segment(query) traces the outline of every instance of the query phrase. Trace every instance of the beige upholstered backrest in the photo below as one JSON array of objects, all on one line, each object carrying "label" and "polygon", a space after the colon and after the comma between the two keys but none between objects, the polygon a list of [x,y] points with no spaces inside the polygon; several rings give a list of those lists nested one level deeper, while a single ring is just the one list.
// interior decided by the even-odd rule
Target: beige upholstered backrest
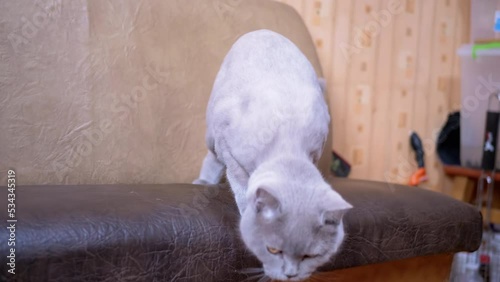
[{"label": "beige upholstered backrest", "polygon": [[[190,182],[196,177],[206,150],[204,142],[205,126],[205,110],[214,79],[225,54],[240,35],[253,30],[265,28],[281,33],[298,45],[321,75],[320,66],[309,34],[299,16],[292,8],[272,1],[234,0],[215,1],[199,0],[91,1],[75,0],[70,1],[54,0],[38,1],[4,1],[1,11],[0,64],[0,177],[5,184],[6,169],[15,168],[19,184],[157,183]],[[327,169],[328,151],[322,161],[322,168]]]}]

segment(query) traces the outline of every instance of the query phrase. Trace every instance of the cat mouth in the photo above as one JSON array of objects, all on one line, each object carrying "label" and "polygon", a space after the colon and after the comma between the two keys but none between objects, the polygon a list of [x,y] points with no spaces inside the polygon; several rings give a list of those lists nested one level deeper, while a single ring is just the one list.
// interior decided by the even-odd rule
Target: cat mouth
[{"label": "cat mouth", "polygon": [[239,273],[247,275],[247,278],[246,278],[240,282],[277,282],[298,281],[304,281],[304,279],[299,279],[296,277],[289,279],[282,279],[276,278],[274,279],[268,276],[265,272],[263,268],[247,268],[240,271],[239,272]]},{"label": "cat mouth", "polygon": [[284,280],[277,280],[269,279],[270,282],[291,282],[291,281],[295,282],[296,281],[301,282],[312,281],[308,279],[311,277],[305,277],[301,278],[293,277],[295,278],[291,278]]},{"label": "cat mouth", "polygon": [[249,276],[240,282],[279,282],[300,281],[309,281],[309,278],[311,278],[312,273],[309,273],[305,275],[299,276],[301,277],[296,277],[285,279],[273,279],[266,275],[263,268],[247,268],[240,270],[239,273]]},{"label": "cat mouth", "polygon": [[308,274],[299,277],[295,277],[284,280],[276,280],[279,281],[285,282],[294,281],[299,281],[303,282],[310,281],[314,281],[312,280],[308,280],[311,278],[311,274],[312,273]]}]

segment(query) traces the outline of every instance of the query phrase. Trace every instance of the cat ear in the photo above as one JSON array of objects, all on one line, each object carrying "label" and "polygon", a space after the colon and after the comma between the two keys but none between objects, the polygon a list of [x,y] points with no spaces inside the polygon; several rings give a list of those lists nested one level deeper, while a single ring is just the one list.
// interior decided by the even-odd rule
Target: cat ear
[{"label": "cat ear", "polygon": [[335,227],[339,225],[343,217],[348,210],[352,208],[352,207],[353,206],[343,199],[339,195],[331,209],[328,209],[322,212],[320,221],[323,226],[331,226]]},{"label": "cat ear", "polygon": [[341,200],[337,200],[334,206],[335,209],[338,210],[342,210],[346,211],[353,208],[353,206],[342,198],[339,199]]},{"label": "cat ear", "polygon": [[353,205],[349,204],[346,200],[344,200],[342,196],[334,190],[332,189],[328,189],[325,194],[324,198],[323,207],[326,210],[338,210],[351,209]]},{"label": "cat ear", "polygon": [[349,209],[345,209],[341,210],[332,210],[324,211],[321,216],[321,224],[326,227],[328,226],[337,227],[341,222],[343,217],[348,210]]},{"label": "cat ear", "polygon": [[279,200],[268,191],[264,188],[259,187],[256,191],[256,195],[254,203],[256,213],[264,218],[268,220],[274,219],[280,212],[280,204]]}]

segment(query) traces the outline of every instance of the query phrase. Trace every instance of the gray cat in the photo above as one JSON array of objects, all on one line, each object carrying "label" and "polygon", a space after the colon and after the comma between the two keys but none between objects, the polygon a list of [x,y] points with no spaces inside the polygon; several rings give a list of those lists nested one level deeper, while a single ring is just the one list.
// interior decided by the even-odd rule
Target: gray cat
[{"label": "gray cat", "polygon": [[206,141],[209,151],[203,162],[199,178],[192,183],[199,184],[218,184],[225,171],[241,215],[240,230],[244,243],[262,263],[265,278],[296,281],[306,279],[320,266],[327,262],[338,250],[344,238],[342,216],[352,206],[327,184],[315,165],[320,157],[328,134],[330,117],[323,95],[322,82],[317,78],[313,68],[307,59],[291,41],[279,34],[268,30],[258,30],[244,35],[238,39],[224,59],[214,84],[207,110],[207,128]]}]

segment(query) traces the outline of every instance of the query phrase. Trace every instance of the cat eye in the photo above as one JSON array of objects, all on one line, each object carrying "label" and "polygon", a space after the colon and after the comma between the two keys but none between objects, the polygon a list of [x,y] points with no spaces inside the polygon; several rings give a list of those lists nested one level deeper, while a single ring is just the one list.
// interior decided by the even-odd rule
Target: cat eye
[{"label": "cat eye", "polygon": [[282,252],[282,251],[275,248],[269,247],[267,247],[267,251],[270,253],[275,255],[283,253]]},{"label": "cat eye", "polygon": [[305,255],[303,256],[302,257],[302,261],[304,261],[304,260],[318,257],[320,255]]}]

